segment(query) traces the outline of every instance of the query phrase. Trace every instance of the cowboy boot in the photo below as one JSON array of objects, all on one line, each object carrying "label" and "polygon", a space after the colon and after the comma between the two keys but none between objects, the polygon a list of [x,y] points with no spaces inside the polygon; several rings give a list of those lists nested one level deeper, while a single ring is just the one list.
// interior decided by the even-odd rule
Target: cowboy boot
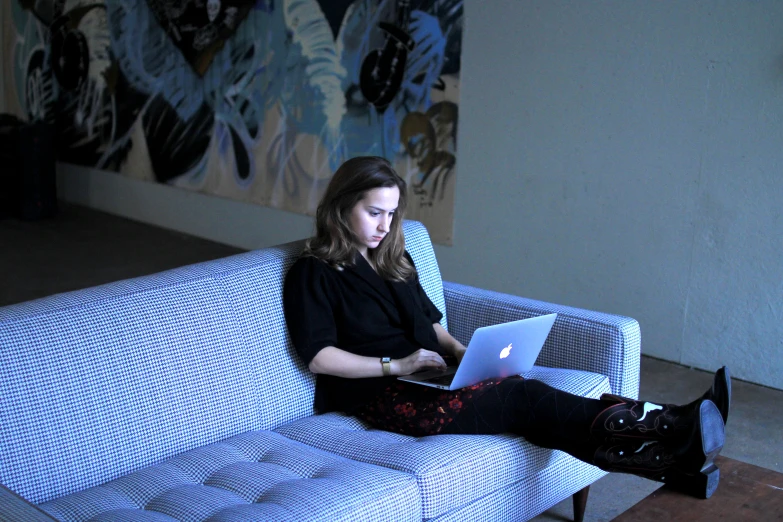
[{"label": "cowboy boot", "polygon": [[720,471],[709,458],[705,459],[705,464],[700,472],[686,472],[677,467],[675,454],[666,446],[659,442],[640,442],[627,439],[610,439],[600,446],[589,447],[585,445],[565,444],[559,449],[586,463],[591,464],[605,471],[631,474],[663,483],[673,490],[701,499],[709,498],[715,491],[719,482]]},{"label": "cowboy boot", "polygon": [[596,449],[592,463],[604,471],[627,473],[664,483],[672,489],[700,499],[709,498],[717,488],[721,472],[713,462],[714,455],[709,452],[704,457],[704,464],[698,472],[689,472],[681,469],[676,455],[666,446],[658,441],[641,443],[624,440],[611,441]]},{"label": "cowboy boot", "polygon": [[661,405],[646,401],[639,401],[610,394],[602,394],[601,400],[613,404],[607,407],[594,418],[590,428],[590,432],[592,440],[599,443],[609,438],[618,437],[633,438],[654,441],[673,440],[689,436],[699,405],[702,400],[682,406],[665,404]]},{"label": "cowboy boot", "polygon": [[731,396],[731,381],[728,368],[724,366],[716,372],[712,387],[698,399],[688,404],[680,406],[667,404],[661,405],[650,402],[632,400],[617,395],[605,394],[601,396],[602,400],[614,401],[616,404],[607,408],[596,417],[591,428],[593,434],[613,434],[637,437],[660,437],[655,440],[663,440],[675,436],[679,430],[690,425],[693,415],[704,400],[712,401],[719,410],[725,426],[729,412]]},{"label": "cowboy boot", "polygon": [[617,403],[605,409],[595,418],[591,427],[591,433],[596,436],[616,435],[631,437],[651,437],[655,440],[666,440],[677,436],[680,431],[689,427],[700,404],[705,400],[709,400],[717,406],[723,420],[724,426],[728,416],[731,396],[731,382],[728,368],[724,366],[716,372],[712,387],[704,393],[702,397],[688,404],[680,406],[667,404],[661,405],[650,402],[638,401],[611,394],[603,394],[601,399]]},{"label": "cowboy boot", "polygon": [[[690,418],[688,427],[681,417],[677,418],[663,413],[646,423],[631,416],[610,415],[609,432],[600,437],[596,432],[593,440],[600,440],[590,456],[586,446],[580,450],[566,449],[569,453],[606,471],[629,473],[665,483],[674,489],[698,498],[709,498],[717,487],[719,480],[719,470],[713,462],[723,446],[725,437],[721,415],[715,404],[708,400],[700,402]],[[664,430],[664,422],[676,427],[671,433]],[[630,418],[636,420],[628,431],[628,422],[618,422]],[[647,414],[656,410],[642,409]]]},{"label": "cowboy boot", "polygon": [[706,399],[712,401],[718,408],[724,421],[724,425],[726,424],[729,412],[731,399],[731,379],[728,367],[724,366],[715,373],[712,387],[703,394],[701,399]]}]

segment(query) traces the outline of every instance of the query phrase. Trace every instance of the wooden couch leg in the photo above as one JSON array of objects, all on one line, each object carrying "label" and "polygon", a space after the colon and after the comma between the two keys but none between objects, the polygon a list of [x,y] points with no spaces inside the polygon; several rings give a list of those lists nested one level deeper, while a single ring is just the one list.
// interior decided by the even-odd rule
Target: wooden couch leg
[{"label": "wooden couch leg", "polygon": [[590,486],[587,486],[573,495],[573,502],[574,522],[583,522],[589,491]]}]

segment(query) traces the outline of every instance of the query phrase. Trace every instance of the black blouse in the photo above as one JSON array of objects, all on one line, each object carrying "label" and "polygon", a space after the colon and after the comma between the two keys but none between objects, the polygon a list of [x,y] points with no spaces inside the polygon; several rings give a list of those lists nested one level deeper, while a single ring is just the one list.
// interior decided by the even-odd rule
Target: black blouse
[{"label": "black blouse", "polygon": [[[403,358],[421,348],[443,353],[438,343],[433,324],[441,320],[442,314],[428,297],[421,286],[417,275],[407,282],[393,282],[382,279],[358,251],[354,267],[345,267],[341,272],[315,257],[303,257],[297,260],[286,275],[283,293],[284,314],[294,346],[307,366],[323,347],[332,346],[361,356]],[[384,377],[351,379],[322,374],[317,375],[314,408],[321,413],[332,411],[351,411],[378,396],[397,377]],[[410,255],[406,251],[405,256],[412,262]]]}]

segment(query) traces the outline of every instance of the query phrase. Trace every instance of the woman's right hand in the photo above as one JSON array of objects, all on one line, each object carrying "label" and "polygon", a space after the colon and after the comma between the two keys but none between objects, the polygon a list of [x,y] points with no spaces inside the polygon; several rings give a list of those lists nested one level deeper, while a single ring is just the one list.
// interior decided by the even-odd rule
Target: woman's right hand
[{"label": "woman's right hand", "polygon": [[422,348],[413,353],[405,358],[392,360],[391,365],[392,365],[391,372],[393,375],[404,376],[423,370],[436,369],[445,369],[447,366],[441,355],[436,352],[428,350]]}]

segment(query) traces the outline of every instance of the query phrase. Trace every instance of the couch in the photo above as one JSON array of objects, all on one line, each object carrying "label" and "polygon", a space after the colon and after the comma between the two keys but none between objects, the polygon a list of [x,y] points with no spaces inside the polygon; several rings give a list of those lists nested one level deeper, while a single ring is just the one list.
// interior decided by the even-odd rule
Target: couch
[{"label": "couch", "polygon": [[[586,488],[605,473],[558,451],[539,448],[516,436],[437,436],[417,438],[371,429],[360,420],[337,413],[313,415],[314,379],[292,348],[282,313],[281,290],[284,275],[303,247],[300,241],[0,308],[0,482],[4,498],[0,519],[24,512],[65,521],[217,521],[526,520]],[[425,292],[444,314],[442,324],[465,345],[477,327],[554,312],[560,314],[533,370],[527,376],[584,396],[598,397],[607,391],[635,398],[638,391],[640,335],[638,323],[633,319],[561,306],[442,281],[427,230],[420,222],[405,221],[406,246],[416,263]]]}]

